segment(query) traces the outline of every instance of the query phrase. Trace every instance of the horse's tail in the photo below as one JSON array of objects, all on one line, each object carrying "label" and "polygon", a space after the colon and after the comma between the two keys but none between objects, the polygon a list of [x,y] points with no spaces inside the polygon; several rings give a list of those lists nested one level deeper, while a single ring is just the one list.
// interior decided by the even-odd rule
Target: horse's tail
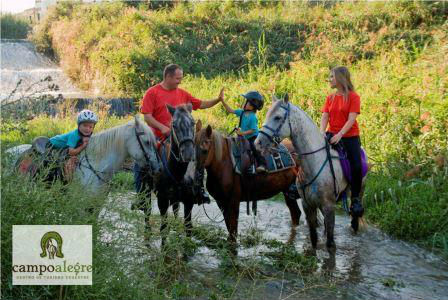
[{"label": "horse's tail", "polygon": [[368,226],[368,224],[366,220],[365,221],[364,217],[359,217],[359,229],[357,230],[366,230]]},{"label": "horse's tail", "polygon": [[[320,227],[323,223],[324,225],[324,217],[322,213],[318,208],[317,210],[317,227]],[[303,200],[304,199],[300,198],[298,200],[298,205],[301,212],[305,217],[306,215],[306,214],[305,210],[303,206]]]}]

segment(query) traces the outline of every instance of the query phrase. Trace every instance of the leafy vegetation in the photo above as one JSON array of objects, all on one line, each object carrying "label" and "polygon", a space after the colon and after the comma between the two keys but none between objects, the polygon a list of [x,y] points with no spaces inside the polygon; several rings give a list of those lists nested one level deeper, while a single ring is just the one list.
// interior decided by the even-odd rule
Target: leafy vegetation
[{"label": "leafy vegetation", "polygon": [[15,16],[11,14],[2,14],[0,18],[1,36],[2,39],[23,39],[27,38],[27,36],[31,28],[30,24],[25,20],[21,18]]}]

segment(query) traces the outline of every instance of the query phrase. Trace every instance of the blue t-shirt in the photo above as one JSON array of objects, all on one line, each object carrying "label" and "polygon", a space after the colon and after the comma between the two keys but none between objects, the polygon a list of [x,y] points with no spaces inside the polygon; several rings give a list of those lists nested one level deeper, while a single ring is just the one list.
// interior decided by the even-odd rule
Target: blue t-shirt
[{"label": "blue t-shirt", "polygon": [[50,138],[50,141],[53,146],[58,149],[71,148],[76,148],[76,147],[78,143],[81,139],[81,137],[77,129],[74,130],[69,132],[65,134],[58,135],[54,137]]},{"label": "blue t-shirt", "polygon": [[241,131],[244,131],[253,130],[253,134],[251,134],[243,136],[247,139],[257,136],[259,131],[258,128],[258,121],[255,112],[251,111],[247,111],[245,112],[241,109],[237,109],[233,112],[239,117],[243,114],[241,122]]}]

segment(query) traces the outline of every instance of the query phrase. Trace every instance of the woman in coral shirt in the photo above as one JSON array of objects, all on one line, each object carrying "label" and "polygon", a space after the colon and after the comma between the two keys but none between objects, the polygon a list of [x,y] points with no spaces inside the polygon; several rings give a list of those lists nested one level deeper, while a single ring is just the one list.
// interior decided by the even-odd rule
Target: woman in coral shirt
[{"label": "woman in coral shirt", "polygon": [[359,197],[362,183],[361,146],[359,128],[356,118],[360,113],[360,96],[354,91],[354,87],[351,81],[349,70],[344,66],[332,68],[329,79],[331,87],[338,90],[334,93],[327,96],[325,104],[322,109],[321,132],[327,135],[331,144],[342,144],[346,151],[347,157],[350,162],[352,178],[351,187],[351,214],[361,217],[364,211]]}]

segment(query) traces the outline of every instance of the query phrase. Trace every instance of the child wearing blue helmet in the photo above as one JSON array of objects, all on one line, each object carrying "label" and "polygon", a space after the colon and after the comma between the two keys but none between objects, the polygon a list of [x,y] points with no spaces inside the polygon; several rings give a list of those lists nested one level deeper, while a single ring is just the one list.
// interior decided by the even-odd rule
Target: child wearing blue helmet
[{"label": "child wearing blue helmet", "polygon": [[47,148],[50,157],[54,157],[69,156],[69,159],[63,168],[68,179],[71,179],[77,164],[77,155],[87,147],[89,141],[99,117],[93,112],[89,110],[83,110],[78,114],[77,121],[78,127],[70,132],[52,137],[50,138],[46,148]]},{"label": "child wearing blue helmet", "polygon": [[258,165],[256,169],[257,173],[266,173],[266,163],[263,156],[256,150],[254,143],[259,131],[258,126],[258,120],[256,116],[256,111],[261,109],[264,103],[263,96],[259,92],[255,91],[250,91],[245,94],[241,95],[246,99],[243,109],[231,109],[225,101],[222,101],[223,105],[228,113],[232,113],[240,117],[240,120],[238,128],[235,132],[239,135],[242,136],[249,141],[252,152],[253,152]]}]

